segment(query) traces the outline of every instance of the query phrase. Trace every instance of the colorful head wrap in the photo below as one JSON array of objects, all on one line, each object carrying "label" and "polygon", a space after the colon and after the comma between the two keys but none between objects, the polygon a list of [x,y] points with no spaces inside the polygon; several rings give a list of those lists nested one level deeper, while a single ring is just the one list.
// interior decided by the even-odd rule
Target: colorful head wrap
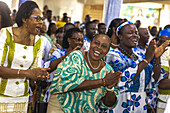
[{"label": "colorful head wrap", "polygon": [[118,26],[116,32],[117,37],[118,35],[118,33],[120,29],[124,26],[128,24],[134,24],[130,21],[126,21],[128,22],[125,22]]},{"label": "colorful head wrap", "polygon": [[166,29],[168,30],[165,29],[161,30],[159,34],[159,38],[161,36],[166,36],[170,37],[170,28]]}]

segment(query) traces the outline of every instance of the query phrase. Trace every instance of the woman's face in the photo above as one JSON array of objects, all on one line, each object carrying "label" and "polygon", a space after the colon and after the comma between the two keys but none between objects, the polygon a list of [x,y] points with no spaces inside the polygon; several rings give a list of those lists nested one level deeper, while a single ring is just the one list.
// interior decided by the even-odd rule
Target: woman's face
[{"label": "woman's face", "polygon": [[30,34],[36,35],[40,33],[40,30],[42,26],[43,21],[42,20],[42,14],[40,10],[41,9],[35,8],[33,11],[32,15],[28,18],[30,19],[25,19],[27,20],[23,23],[27,24],[25,25],[27,29]]},{"label": "woman's face", "polygon": [[65,34],[60,32],[56,34],[56,39],[58,40],[56,40],[58,44],[62,45],[64,35]]},{"label": "woman's face", "polygon": [[122,29],[121,32],[122,33],[118,35],[120,36],[118,36],[120,40],[120,45],[125,47],[132,48],[136,47],[138,43],[139,39],[138,31],[137,30],[136,26],[132,24],[127,24],[129,25],[125,25]]},{"label": "woman's face", "polygon": [[75,33],[74,33],[71,38],[68,38],[68,41],[70,45],[68,46],[71,46],[72,50],[73,49],[78,46],[81,48],[83,46],[84,42],[83,34],[79,32]]},{"label": "woman's face", "polygon": [[89,54],[93,61],[94,60],[96,61],[102,59],[108,52],[110,47],[110,43],[109,38],[105,35],[99,35],[93,39],[90,44],[90,47]]}]

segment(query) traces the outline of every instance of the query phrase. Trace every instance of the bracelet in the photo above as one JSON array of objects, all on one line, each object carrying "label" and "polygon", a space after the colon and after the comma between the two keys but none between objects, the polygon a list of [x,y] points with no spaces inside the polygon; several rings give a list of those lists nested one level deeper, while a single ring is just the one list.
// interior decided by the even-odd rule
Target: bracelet
[{"label": "bracelet", "polygon": [[106,85],[105,79],[102,79],[103,83],[104,88]]},{"label": "bracelet", "polygon": [[19,78],[20,70],[19,68],[17,74],[18,76]]},{"label": "bracelet", "polygon": [[113,85],[112,89],[110,89],[106,87],[106,90],[112,92],[114,91],[114,87]]},{"label": "bracelet", "polygon": [[145,59],[142,60],[147,64],[148,64],[148,61]]}]

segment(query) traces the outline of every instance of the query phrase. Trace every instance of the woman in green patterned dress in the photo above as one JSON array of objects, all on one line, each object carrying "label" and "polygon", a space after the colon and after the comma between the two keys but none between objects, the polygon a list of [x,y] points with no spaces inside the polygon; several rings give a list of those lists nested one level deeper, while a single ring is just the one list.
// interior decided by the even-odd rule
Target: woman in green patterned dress
[{"label": "woman in green patterned dress", "polygon": [[97,112],[98,108],[111,109],[115,107],[117,103],[117,94],[116,90],[115,85],[119,80],[122,72],[118,72],[114,73],[113,70],[110,65],[109,65],[101,60],[108,52],[110,47],[110,40],[108,36],[106,35],[101,34],[94,37],[93,41],[91,41],[90,48],[89,52],[86,52],[77,50],[71,53],[59,64],[57,69],[54,75],[51,86],[51,92],[52,94],[48,105],[47,112],[48,113],[82,113]]}]

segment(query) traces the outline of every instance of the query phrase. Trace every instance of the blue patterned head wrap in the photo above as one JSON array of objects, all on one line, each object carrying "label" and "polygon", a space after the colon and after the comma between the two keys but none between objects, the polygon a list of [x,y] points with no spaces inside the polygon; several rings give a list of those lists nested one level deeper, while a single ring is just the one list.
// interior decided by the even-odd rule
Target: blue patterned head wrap
[{"label": "blue patterned head wrap", "polygon": [[165,29],[161,30],[159,34],[159,38],[161,36],[166,36],[170,37],[170,28],[166,29],[168,30]]},{"label": "blue patterned head wrap", "polygon": [[118,33],[121,28],[128,24],[134,24],[130,21],[126,21],[128,22],[125,22],[118,26],[116,30],[116,34],[118,37]]}]

